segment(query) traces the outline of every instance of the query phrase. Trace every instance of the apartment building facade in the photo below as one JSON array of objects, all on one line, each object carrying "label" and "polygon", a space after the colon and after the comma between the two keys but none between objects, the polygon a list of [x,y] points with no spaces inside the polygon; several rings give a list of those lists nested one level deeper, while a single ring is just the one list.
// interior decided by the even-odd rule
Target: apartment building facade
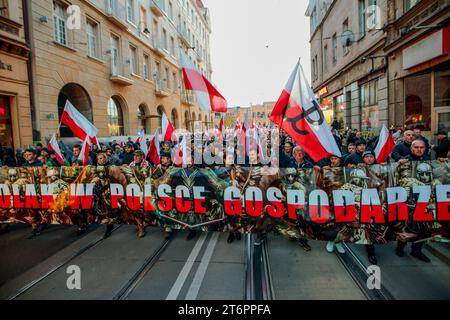
[{"label": "apartment building facade", "polygon": [[390,23],[386,29],[387,35],[387,41],[385,51],[389,58],[389,110],[391,122],[398,126],[409,128],[421,126],[427,137],[433,140],[433,133],[440,129],[450,132],[450,57],[449,53],[450,1],[446,0],[397,0],[390,1],[388,9]]},{"label": "apartment building facade", "polygon": [[209,13],[200,0],[30,0],[29,16],[32,59],[32,78],[36,110],[35,119],[36,139],[44,141],[59,130],[62,137],[71,137],[72,133],[64,125],[59,128],[59,120],[67,99],[99,129],[99,137],[136,135],[143,128],[148,135],[161,127],[161,116],[163,111],[177,128],[192,129],[194,125],[211,126],[214,115],[200,111],[192,93],[185,91],[183,83],[179,55],[180,48],[185,51],[199,70],[207,77],[211,77],[211,65],[209,45],[210,27]]},{"label": "apartment building facade", "polygon": [[[248,122],[250,126],[253,123],[258,126],[270,126],[273,124],[269,118],[271,113],[274,108],[276,101],[272,101],[268,102],[264,102],[260,104],[248,106],[241,106],[229,108],[225,116],[225,122],[224,122],[226,126],[234,126],[237,120],[243,122],[247,114],[248,117]],[[216,112],[215,117],[217,123],[219,122],[222,115]]]},{"label": "apartment building facade", "polygon": [[383,30],[387,23],[387,0],[354,0],[344,1],[334,0],[326,1],[310,0],[306,14],[311,20],[311,76],[313,89],[319,98],[321,107],[329,123],[335,118],[339,121],[342,129],[349,127],[369,132],[378,133],[383,124],[389,125],[388,116],[388,91],[387,70],[388,60],[384,53],[386,35]]},{"label": "apartment building facade", "polygon": [[24,9],[22,1],[14,0],[0,0],[0,146],[15,148],[32,144],[32,121],[30,99],[28,70],[29,56],[29,48],[26,37],[25,28],[26,21],[24,19],[23,13]]}]

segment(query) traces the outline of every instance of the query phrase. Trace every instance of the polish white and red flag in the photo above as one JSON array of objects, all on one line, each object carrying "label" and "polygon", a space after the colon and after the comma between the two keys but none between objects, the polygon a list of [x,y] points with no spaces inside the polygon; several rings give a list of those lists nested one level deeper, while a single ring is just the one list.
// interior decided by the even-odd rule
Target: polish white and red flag
[{"label": "polish white and red flag", "polygon": [[317,162],[329,156],[334,155],[341,157],[341,152],[331,132],[331,130],[315,97],[314,93],[305,76],[302,68],[300,62],[298,62],[272,112],[271,113],[270,120],[276,124],[297,142],[314,161]]},{"label": "polish white and red flag", "polygon": [[174,127],[165,114],[166,113],[162,113],[162,132],[163,140],[164,142],[168,141],[172,139],[172,135],[174,131]]},{"label": "polish white and red flag", "polygon": [[87,119],[71,104],[67,99],[64,110],[61,117],[61,124],[67,125],[75,135],[75,136],[84,141],[88,137],[91,142],[95,144],[99,145],[98,141],[97,136],[99,130]]},{"label": "polish white and red flag", "polygon": [[393,137],[386,126],[384,124],[379,137],[378,143],[374,151],[377,163],[380,164],[386,161],[393,150],[395,146],[395,141]]},{"label": "polish white and red flag", "polygon": [[49,142],[47,148],[52,151],[53,151],[58,162],[63,166],[65,165],[64,158],[58,144],[55,134],[54,134]]},{"label": "polish white and red flag", "polygon": [[223,132],[224,115],[222,115],[220,119],[219,126],[219,131],[222,132]]},{"label": "polish white and red flag", "polygon": [[235,125],[235,130],[239,130],[241,128],[241,124],[239,120],[240,119],[236,120]]},{"label": "polish white and red flag", "polygon": [[244,116],[244,120],[242,124],[242,129],[246,132],[249,128],[248,118],[249,116],[248,111],[247,111]]},{"label": "polish white and red flag", "polygon": [[[179,167],[186,168],[187,166],[188,156],[187,139],[188,135],[183,135],[181,141],[174,150],[173,152],[174,152],[173,158],[174,160],[174,164]],[[178,136],[177,139],[178,141]]]},{"label": "polish white and red flag", "polygon": [[88,136],[87,136],[82,145],[82,148],[79,155],[78,160],[82,161],[83,165],[88,165],[89,163],[90,142],[89,137]]},{"label": "polish white and red flag", "polygon": [[141,140],[141,131],[142,131],[144,130],[140,130],[138,133],[138,135],[135,141],[135,143],[139,144]]},{"label": "polish white and red flag", "polygon": [[262,145],[260,136],[258,131],[260,130],[257,128],[253,128],[253,134],[252,139],[251,148],[257,150],[257,152],[259,156],[261,161],[265,161],[264,154],[262,149]]},{"label": "polish white and red flag", "polygon": [[180,50],[180,54],[183,76],[186,90],[193,90],[197,98],[200,109],[204,112],[227,112],[227,101],[208,80],[207,78],[201,74],[183,50]]},{"label": "polish white and red flag", "polygon": [[144,153],[145,157],[147,156],[148,152],[148,148],[145,136],[145,134],[144,130],[141,130],[139,133],[139,139],[140,151],[141,149]]},{"label": "polish white and red flag", "polygon": [[149,158],[151,162],[155,165],[159,165],[161,163],[160,160],[160,152],[159,133],[157,129],[152,140],[151,141],[149,151]]}]

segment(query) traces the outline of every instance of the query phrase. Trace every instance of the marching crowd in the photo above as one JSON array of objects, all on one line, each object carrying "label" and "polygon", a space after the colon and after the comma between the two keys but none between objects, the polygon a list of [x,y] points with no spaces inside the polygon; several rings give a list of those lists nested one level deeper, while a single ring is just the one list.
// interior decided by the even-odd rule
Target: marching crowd
[{"label": "marching crowd", "polygon": [[[340,131],[336,128],[332,129],[333,136],[342,152],[342,157],[334,155],[315,163],[310,159],[301,146],[295,146],[289,136],[284,135],[284,147],[280,157],[280,167],[292,167],[298,169],[314,168],[319,169],[325,167],[341,167],[354,168],[361,165],[371,165],[376,164],[376,159],[374,151],[378,143],[379,138],[371,133],[365,138],[361,131],[348,129],[344,132]],[[395,146],[387,161],[393,161],[401,163],[408,160],[413,161],[435,160],[446,161],[450,158],[450,140],[448,136],[449,132],[441,130],[435,133],[438,143],[435,145],[430,145],[428,139],[422,135],[422,131],[420,127],[416,127],[413,129],[399,129],[391,133],[395,140]],[[425,262],[430,262],[429,258],[423,254],[422,249],[423,243],[412,243],[411,255]],[[375,253],[375,245],[366,245],[366,250],[368,255],[368,259],[371,264],[377,264],[377,259]],[[326,248],[328,252],[332,252],[336,248],[339,253],[346,253],[342,243],[328,242]],[[399,240],[397,245],[396,252],[397,256],[403,256],[406,243]],[[306,238],[299,240],[299,244],[305,251],[310,251],[311,249]]]},{"label": "marching crowd", "polygon": [[[285,132],[281,132],[280,137],[279,168],[303,169],[312,168],[319,169],[325,167],[343,167],[354,168],[360,165],[371,165],[377,163],[374,151],[378,143],[379,137],[370,132],[367,136],[355,129],[339,130],[338,126],[332,125],[333,136],[342,153],[342,157],[335,155],[314,163],[301,146],[295,144],[293,140]],[[395,139],[396,144],[388,160],[400,162],[407,160],[429,160],[434,159],[444,161],[450,158],[450,140],[446,131],[440,130],[435,134],[438,144],[432,145],[422,134],[420,126],[413,129],[404,130],[401,128],[390,131]],[[140,149],[140,144],[130,138],[125,142],[114,140],[108,143],[100,143],[100,146],[93,145],[89,153],[88,164],[104,166],[112,165],[123,166],[154,166],[149,156]],[[5,147],[0,148],[0,165],[11,167],[37,167],[41,166],[54,167],[61,166],[53,151],[39,143],[33,147],[15,150]],[[79,160],[82,146],[77,144],[70,147],[60,140],[59,145],[63,155],[65,166],[76,166],[84,164]],[[169,140],[160,144],[160,166],[166,169],[173,165],[172,161],[175,144]],[[413,243],[411,254],[424,262],[430,261],[422,252],[422,243]],[[257,165],[257,150],[250,149],[248,156],[245,156],[245,163],[252,165]],[[369,261],[373,264],[377,263],[374,245],[366,245]],[[335,248],[341,253],[345,253],[344,247],[339,243],[329,242],[326,247],[327,251],[332,252]],[[240,152],[237,148],[234,159],[222,154],[225,165],[235,161]],[[405,243],[399,241],[396,252],[398,256],[403,256]],[[300,246],[307,251],[312,250],[305,238],[299,240]],[[214,137],[210,139],[209,144],[212,154],[220,155],[221,150],[214,150]],[[241,238],[232,232],[228,240],[232,242],[235,238]],[[85,233],[85,226],[80,226],[79,234]],[[263,241],[263,237],[258,237],[256,245]],[[111,233],[112,226],[108,226],[107,235]],[[7,228],[3,224],[1,232],[5,232]],[[33,230],[33,237],[37,234],[39,230]],[[196,235],[194,231],[194,235],[190,234],[189,239]],[[151,142],[147,140],[147,146]]]}]

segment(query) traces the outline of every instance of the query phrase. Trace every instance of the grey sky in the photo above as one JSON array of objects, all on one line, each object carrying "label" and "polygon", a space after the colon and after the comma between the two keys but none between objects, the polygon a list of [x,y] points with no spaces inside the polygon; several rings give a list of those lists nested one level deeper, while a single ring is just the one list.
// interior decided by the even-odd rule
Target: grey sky
[{"label": "grey sky", "polygon": [[310,79],[309,19],[304,15],[308,4],[308,0],[202,0],[210,10],[212,26],[211,45],[211,55],[213,72],[212,79],[217,88],[228,101],[229,106],[257,104],[266,101],[276,101],[300,57],[306,76]]}]

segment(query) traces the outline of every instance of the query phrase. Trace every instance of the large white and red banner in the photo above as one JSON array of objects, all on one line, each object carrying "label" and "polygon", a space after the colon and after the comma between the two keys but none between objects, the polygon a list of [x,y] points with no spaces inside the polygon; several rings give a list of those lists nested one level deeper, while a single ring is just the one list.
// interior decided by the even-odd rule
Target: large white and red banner
[{"label": "large white and red banner", "polygon": [[297,142],[314,161],[317,162],[332,155],[341,156],[341,152],[336,142],[326,121],[319,104],[305,76],[302,68],[300,62],[298,62],[287,83],[270,116],[270,120],[276,124],[285,131]]},{"label": "large white and red banner", "polygon": [[180,50],[180,57],[185,87],[187,90],[191,90],[195,93],[200,109],[204,112],[227,112],[227,101],[208,80],[195,66],[183,50]]}]

